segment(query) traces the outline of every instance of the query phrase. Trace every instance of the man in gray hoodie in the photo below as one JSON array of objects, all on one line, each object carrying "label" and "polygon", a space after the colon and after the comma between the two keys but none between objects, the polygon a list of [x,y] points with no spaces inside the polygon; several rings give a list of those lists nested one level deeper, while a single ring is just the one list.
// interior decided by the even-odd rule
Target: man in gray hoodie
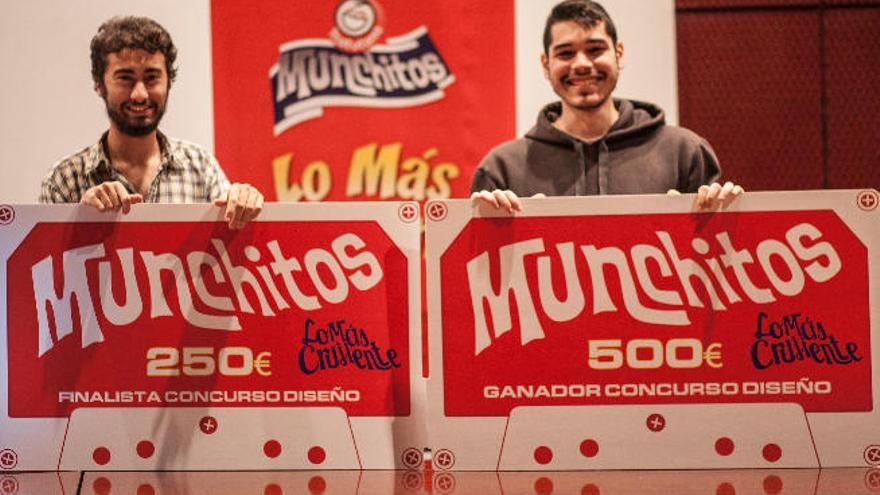
[{"label": "man in gray hoodie", "polygon": [[663,110],[649,103],[613,98],[623,59],[623,44],[618,40],[614,23],[601,5],[589,0],[565,0],[554,7],[546,22],[544,34],[544,51],[541,58],[544,74],[561,101],[548,105],[540,112],[536,125],[522,138],[504,143],[495,148],[484,158],[473,177],[472,198],[511,211],[521,209],[520,196],[550,195],[555,196],[697,192],[697,209],[712,210],[725,205],[743,192],[742,188],[730,182],[719,184],[720,166],[708,142],[688,129],[666,125]]}]

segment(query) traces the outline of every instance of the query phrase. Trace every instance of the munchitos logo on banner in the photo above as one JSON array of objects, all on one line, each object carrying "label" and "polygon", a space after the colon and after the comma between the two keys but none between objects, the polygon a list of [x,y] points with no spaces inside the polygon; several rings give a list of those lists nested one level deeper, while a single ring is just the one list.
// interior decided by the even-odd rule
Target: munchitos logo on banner
[{"label": "munchitos logo on banner", "polygon": [[[211,238],[212,252],[195,250],[185,253],[137,251],[132,247],[107,248],[103,242],[65,250],[61,256],[62,284],[60,294],[55,290],[56,263],[51,254],[31,266],[31,272],[38,325],[38,357],[42,356],[62,340],[73,334],[75,314],[79,316],[82,349],[104,341],[105,326],[123,327],[132,323],[145,312],[145,303],[151,319],[176,315],[175,311],[193,327],[212,330],[241,331],[238,313],[256,314],[256,310],[251,303],[254,295],[259,303],[259,313],[265,317],[276,316],[272,303],[280,310],[296,309],[311,311],[325,306],[344,303],[354,291],[366,292],[376,286],[384,276],[382,266],[365,241],[353,233],[345,233],[331,241],[329,249],[317,247],[308,250],[302,257],[288,256],[278,240],[271,240],[265,246],[272,259],[257,265],[263,258],[263,250],[251,245],[245,246],[242,253],[249,263],[236,264],[221,239]],[[208,272],[221,287],[212,293],[205,281]],[[124,304],[116,301],[114,286],[124,287]],[[173,275],[175,291],[163,284],[163,275]],[[147,271],[147,287],[137,280],[136,271]],[[89,281],[96,276],[99,280],[97,298]],[[120,276],[114,274],[112,264],[118,264]],[[177,304],[167,302],[176,293]],[[210,308],[210,313],[200,312],[199,307]],[[328,281],[321,271],[332,275]],[[267,294],[259,280],[269,289]],[[309,280],[314,290],[309,289]]]},{"label": "munchitos logo on banner", "polygon": [[277,63],[269,71],[274,109],[274,134],[278,135],[299,123],[322,116],[324,106],[350,106],[380,108],[396,108],[416,106],[439,100],[445,96],[443,89],[454,82],[455,78],[434,45],[426,27],[422,26],[400,36],[387,38],[382,46],[374,44],[383,33],[383,11],[376,0],[342,0],[334,14],[335,25],[326,39],[301,39],[288,42],[279,47],[280,55]]},{"label": "munchitos logo on banner", "polygon": [[[695,237],[690,242],[693,251],[705,257],[684,258],[668,231],[654,231],[660,246],[640,243],[629,248],[613,246],[599,248],[594,245],[577,245],[573,242],[559,243],[553,246],[560,256],[567,300],[557,300],[553,286],[552,265],[541,237],[503,245],[496,254],[501,289],[496,292],[493,286],[490,253],[485,251],[467,262],[467,276],[474,319],[474,356],[479,355],[513,327],[509,293],[514,295],[523,345],[546,336],[538,317],[536,303],[552,321],[569,322],[590,309],[584,295],[592,293],[592,314],[620,311],[610,293],[605,266],[615,266],[625,312],[636,321],[659,325],[686,326],[692,324],[685,307],[703,308],[707,302],[715,312],[728,310],[724,300],[731,304],[744,302],[744,298],[758,304],[768,304],[777,300],[771,286],[782,296],[793,297],[801,293],[809,282],[824,283],[835,277],[842,269],[842,260],[831,242],[823,239],[823,232],[810,223],[800,223],[784,232],[785,243],[772,237],[762,240],[753,249],[735,247],[727,231],[716,234],[715,238],[722,251],[720,256],[707,258],[711,246],[706,239]],[[659,266],[661,277],[676,280],[681,290],[660,289],[655,283],[648,267],[648,260]],[[540,255],[537,265],[537,302],[531,290],[524,260],[529,255]],[[585,291],[580,285],[576,267],[580,261],[589,267],[591,287]],[[643,299],[675,308],[665,309],[643,305]],[[756,262],[760,268],[751,277],[745,267]],[[696,287],[704,286],[708,301],[703,299]],[[771,258],[778,258],[782,265],[774,265]],[[491,319],[487,317],[484,307],[488,307]]]}]

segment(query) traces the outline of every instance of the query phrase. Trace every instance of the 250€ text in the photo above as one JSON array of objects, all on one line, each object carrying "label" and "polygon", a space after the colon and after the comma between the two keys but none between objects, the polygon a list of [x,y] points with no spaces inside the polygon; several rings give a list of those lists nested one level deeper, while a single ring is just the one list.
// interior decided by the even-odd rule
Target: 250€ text
[{"label": "250\u20ac text", "polygon": [[248,376],[255,372],[262,376],[271,376],[270,363],[271,353],[265,351],[257,353],[247,347],[224,347],[217,349],[210,347],[186,347],[179,349],[172,347],[154,347],[147,350],[146,357],[146,375],[152,377],[179,376],[210,376],[216,373],[225,376]]}]

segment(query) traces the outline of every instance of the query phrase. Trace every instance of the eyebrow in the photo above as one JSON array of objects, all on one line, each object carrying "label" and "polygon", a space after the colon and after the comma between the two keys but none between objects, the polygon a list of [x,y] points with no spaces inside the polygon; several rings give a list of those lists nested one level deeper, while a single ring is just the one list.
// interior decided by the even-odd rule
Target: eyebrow
[{"label": "eyebrow", "polygon": [[[602,46],[606,47],[609,46],[608,41],[602,38],[591,38],[586,40],[584,44],[588,46]],[[551,47],[551,51],[557,51],[562,50],[574,48],[575,42],[566,42],[555,45]]]},{"label": "eyebrow", "polygon": [[569,49],[573,47],[573,43],[569,42],[565,43],[562,43],[555,45],[554,44],[551,48],[552,51],[556,51],[565,49]]},{"label": "eyebrow", "polygon": [[[119,68],[114,70],[113,75],[119,74],[121,75],[124,74],[133,74],[135,73],[134,69],[128,68]],[[158,73],[159,74],[163,73],[163,68],[152,67],[151,68],[147,68],[143,71],[148,74],[154,74]]]}]

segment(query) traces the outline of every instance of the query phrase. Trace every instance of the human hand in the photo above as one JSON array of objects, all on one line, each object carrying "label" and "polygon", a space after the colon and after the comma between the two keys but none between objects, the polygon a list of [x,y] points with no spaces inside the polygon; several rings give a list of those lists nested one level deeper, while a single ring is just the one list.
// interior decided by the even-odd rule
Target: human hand
[{"label": "human hand", "polygon": [[[709,185],[703,185],[698,189],[694,204],[694,209],[698,211],[713,211],[726,208],[738,197],[744,193],[744,188],[729,181],[722,185],[716,182]],[[678,191],[669,189],[668,194],[673,195],[681,195]]]},{"label": "human hand", "polygon": [[471,199],[473,203],[481,202],[492,206],[497,209],[505,208],[508,212],[518,211],[522,211],[522,205],[520,200],[516,194],[509,190],[504,190],[496,189],[492,191],[484,190],[472,193]]},{"label": "human hand", "polygon": [[88,189],[81,197],[80,204],[91,205],[101,212],[110,211],[117,211],[122,210],[123,214],[129,213],[131,205],[144,202],[142,194],[130,194],[121,182],[117,181],[110,181],[99,184]]},{"label": "human hand", "polygon": [[733,201],[743,193],[744,189],[740,186],[728,181],[723,186],[715,181],[709,185],[700,186],[698,190],[695,205],[696,209],[703,211],[713,211],[725,208]]},{"label": "human hand", "polygon": [[225,198],[219,198],[214,201],[214,205],[222,207],[226,206],[224,217],[228,224],[230,229],[241,229],[249,222],[258,216],[262,209],[264,200],[263,195],[255,188],[248,184],[233,183],[230,187]]}]

